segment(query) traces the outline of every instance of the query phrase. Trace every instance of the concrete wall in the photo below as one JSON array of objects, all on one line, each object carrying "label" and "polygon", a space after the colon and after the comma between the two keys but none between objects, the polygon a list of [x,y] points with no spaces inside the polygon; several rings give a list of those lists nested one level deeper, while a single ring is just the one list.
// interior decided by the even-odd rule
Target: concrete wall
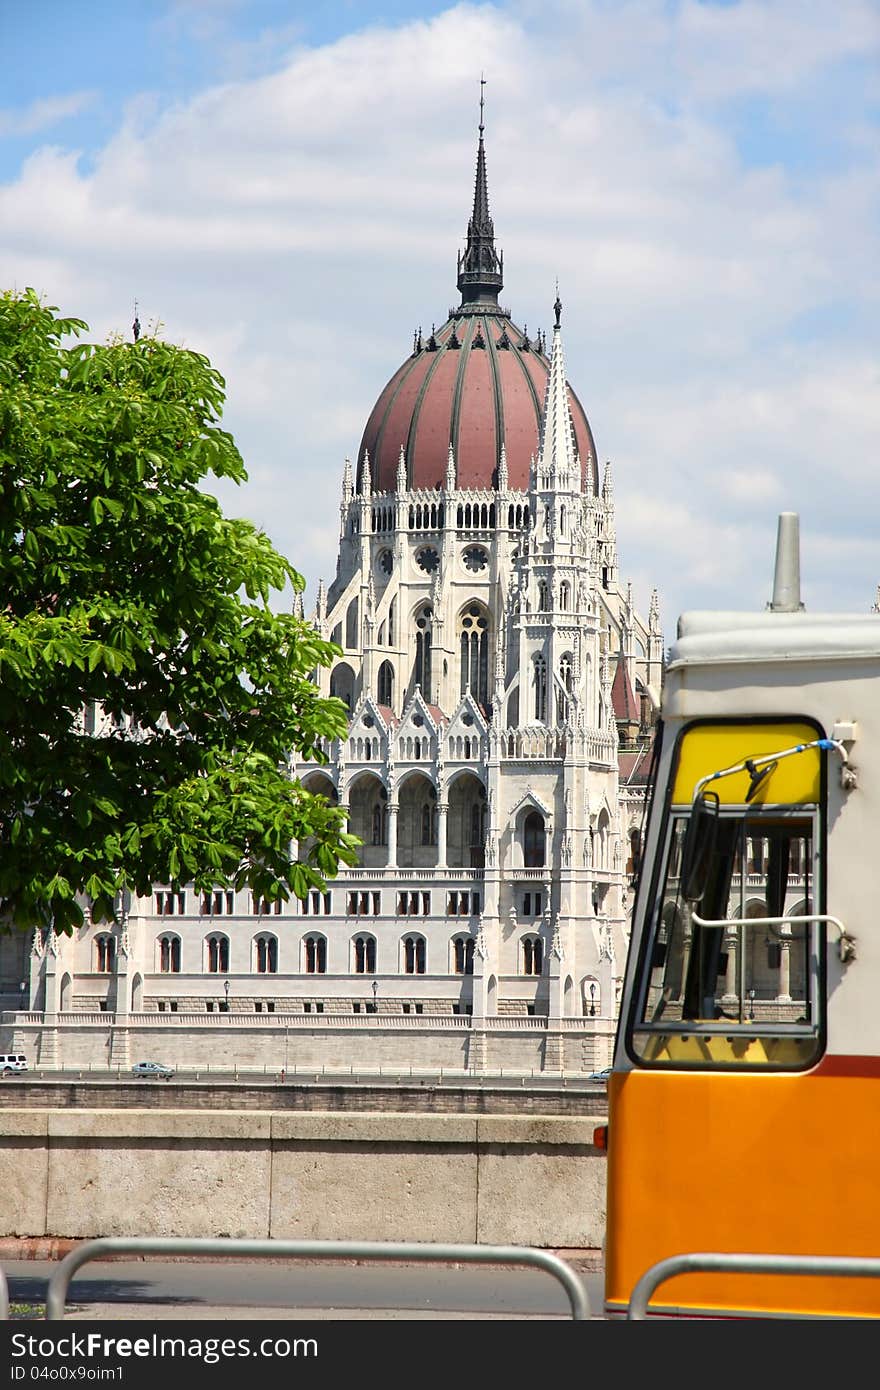
[{"label": "concrete wall", "polygon": [[105,1236],[216,1236],[289,1239],[359,1239],[520,1244],[552,1248],[600,1248],[605,1232],[605,1160],[591,1142],[596,1119],[563,1117],[238,1112],[11,1110],[0,1112],[0,1236],[74,1238]]}]

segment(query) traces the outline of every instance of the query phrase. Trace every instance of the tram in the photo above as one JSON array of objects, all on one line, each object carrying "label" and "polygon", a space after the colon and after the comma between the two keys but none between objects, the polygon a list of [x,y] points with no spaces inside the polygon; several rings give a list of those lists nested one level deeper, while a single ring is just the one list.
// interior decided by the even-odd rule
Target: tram
[{"label": "tram", "polygon": [[[606,1310],[624,1313],[638,1279],[667,1256],[697,1253],[872,1257],[880,1255],[880,805],[880,614],[810,614],[801,605],[797,517],[780,516],[772,602],[760,613],[696,612],[681,617],[665,676],[638,886],[609,1093],[607,1144]],[[690,1272],[657,1288],[648,1311],[684,1315],[880,1316],[880,1280],[822,1276]]]}]

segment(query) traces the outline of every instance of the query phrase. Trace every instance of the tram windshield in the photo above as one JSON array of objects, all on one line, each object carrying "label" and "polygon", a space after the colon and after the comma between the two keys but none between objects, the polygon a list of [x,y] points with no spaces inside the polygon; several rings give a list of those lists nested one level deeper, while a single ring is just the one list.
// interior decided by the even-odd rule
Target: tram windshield
[{"label": "tram windshield", "polygon": [[743,805],[739,794],[735,805],[696,806],[705,830],[696,860],[692,841],[686,845],[693,807],[675,804],[668,812],[660,869],[645,920],[646,932],[629,1031],[632,1053],[647,1065],[805,1066],[816,1058],[820,1049],[819,965],[822,959],[822,927],[809,917],[822,910],[816,888],[818,804]]}]

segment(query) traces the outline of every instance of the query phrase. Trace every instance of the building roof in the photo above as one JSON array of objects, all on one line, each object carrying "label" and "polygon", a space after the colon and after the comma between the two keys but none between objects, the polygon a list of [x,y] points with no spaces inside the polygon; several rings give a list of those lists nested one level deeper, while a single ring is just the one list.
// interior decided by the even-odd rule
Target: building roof
[{"label": "building roof", "polygon": [[618,654],[611,694],[612,704],[615,720],[638,723],[642,720],[639,703],[636,699],[630,679],[625,655],[621,650]]}]

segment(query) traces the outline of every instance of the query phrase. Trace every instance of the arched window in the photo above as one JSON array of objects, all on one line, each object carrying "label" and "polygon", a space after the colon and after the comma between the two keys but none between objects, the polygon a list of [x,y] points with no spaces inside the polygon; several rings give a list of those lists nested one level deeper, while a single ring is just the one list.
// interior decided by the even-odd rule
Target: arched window
[{"label": "arched window", "polygon": [[321,974],[326,973],[326,939],[322,936],[314,934],[306,937],[304,941],[305,955],[305,971],[309,974]]},{"label": "arched window", "polygon": [[256,937],[256,967],[258,973],[277,973],[278,953],[278,945],[277,938],[273,935],[267,934]]},{"label": "arched window", "polygon": [[388,626],[388,646],[394,646],[395,622],[395,611],[396,599],[392,599],[389,607]]},{"label": "arched window", "polygon": [[377,697],[379,703],[388,707],[393,707],[394,669],[389,661],[384,661],[379,669],[377,681]]},{"label": "arched window", "polygon": [[96,956],[96,968],[98,973],[112,973],[115,961],[115,941],[112,936],[104,934],[95,938]]},{"label": "arched window", "polygon": [[160,973],[180,973],[181,947],[180,938],[175,935],[166,934],[160,938],[159,943]]},{"label": "arched window", "polygon": [[558,722],[564,722],[568,713],[568,702],[572,693],[573,683],[573,669],[571,653],[565,652],[560,661],[559,678],[565,694],[561,691],[557,692]]},{"label": "arched window", "polygon": [[460,621],[460,692],[463,696],[468,686],[476,700],[483,705],[487,704],[489,696],[488,685],[488,616],[481,604],[472,603],[463,611]]},{"label": "arched window", "polygon": [[564,612],[568,612],[570,605],[570,586],[568,581],[562,581],[560,585],[560,609]]},{"label": "arched window", "polygon": [[208,968],[209,973],[227,973],[229,969],[229,941],[226,936],[215,934],[207,938]]},{"label": "arched window", "polygon": [[472,975],[474,971],[474,937],[456,937],[453,942],[454,954],[454,970],[456,974],[465,975]]},{"label": "arched window", "polygon": [[388,811],[387,802],[379,798],[374,804],[372,810],[372,836],[371,843],[376,846],[383,846],[388,844]]},{"label": "arched window", "polygon": [[426,699],[431,700],[431,651],[433,611],[427,604],[418,611],[415,621],[416,643],[416,653],[413,678],[414,684],[419,686]]},{"label": "arched window", "polygon": [[538,584],[538,611],[544,613],[550,611],[549,594],[549,590],[546,581],[540,580]]},{"label": "arched window", "polygon": [[376,941],[372,936],[361,935],[356,938],[354,943],[355,953],[355,973],[375,973],[376,951]]},{"label": "arched window", "polygon": [[566,509],[564,503],[560,508],[560,536],[564,537],[566,533]]},{"label": "arched window", "polygon": [[546,663],[543,655],[539,655],[534,658],[533,667],[534,702],[535,720],[542,723],[546,721],[547,703],[547,678]]},{"label": "arched window", "polygon": [[531,811],[526,816],[523,823],[523,859],[524,867],[545,867],[546,841],[544,818],[537,812]]},{"label": "arched window", "polygon": [[543,945],[541,939],[535,936],[527,936],[522,939],[522,973],[526,975],[541,975],[543,967]]},{"label": "arched window", "polygon": [[346,662],[340,662],[332,669],[330,681],[330,694],[342,700],[348,709],[352,710],[355,677],[352,669]]},{"label": "arched window", "polygon": [[357,649],[359,633],[358,612],[358,599],[354,598],[349,604],[346,612],[345,629],[345,646],[349,649]]},{"label": "arched window", "polygon": [[480,848],[485,845],[486,833],[486,802],[474,802],[471,807],[470,844],[471,848]]},{"label": "arched window", "polygon": [[437,845],[437,807],[435,802],[429,800],[423,803],[421,813],[421,845],[426,846]]},{"label": "arched window", "polygon": [[426,967],[426,944],[423,936],[407,936],[404,940],[404,969],[406,974],[424,974]]}]

